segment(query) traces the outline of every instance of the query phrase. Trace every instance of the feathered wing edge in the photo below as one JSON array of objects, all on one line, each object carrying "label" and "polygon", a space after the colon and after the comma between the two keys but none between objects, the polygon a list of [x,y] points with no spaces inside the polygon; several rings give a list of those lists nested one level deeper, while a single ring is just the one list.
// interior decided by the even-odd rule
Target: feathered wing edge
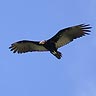
[{"label": "feathered wing edge", "polygon": [[23,40],[21,41],[16,42],[12,44],[11,45],[9,48],[11,52],[12,50],[14,54],[15,53],[17,52],[18,53],[23,53],[35,51],[40,51],[38,52],[43,51],[49,51],[42,45],[38,43],[40,42],[34,41]]},{"label": "feathered wing edge", "polygon": [[87,35],[85,34],[89,35],[89,32],[92,32],[88,29],[93,28],[89,26],[91,25],[87,24],[82,24],[78,25],[66,28],[61,30],[54,36],[50,39],[48,39],[54,42],[55,42],[56,46],[56,48],[62,47],[63,46],[71,42],[72,40],[73,42],[73,38],[74,39]]}]

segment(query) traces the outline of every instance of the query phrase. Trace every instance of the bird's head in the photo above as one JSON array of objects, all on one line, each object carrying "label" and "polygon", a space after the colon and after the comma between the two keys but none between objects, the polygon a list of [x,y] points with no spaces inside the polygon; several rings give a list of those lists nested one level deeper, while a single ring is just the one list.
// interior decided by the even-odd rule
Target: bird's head
[{"label": "bird's head", "polygon": [[43,44],[42,45],[46,43],[48,41],[45,40],[43,40],[39,42],[39,44]]}]

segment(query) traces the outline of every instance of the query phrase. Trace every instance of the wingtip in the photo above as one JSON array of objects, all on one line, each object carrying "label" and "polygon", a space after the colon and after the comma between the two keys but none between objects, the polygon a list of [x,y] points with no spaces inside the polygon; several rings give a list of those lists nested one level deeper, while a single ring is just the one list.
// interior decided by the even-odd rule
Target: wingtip
[{"label": "wingtip", "polygon": [[89,25],[91,24],[81,24],[80,26],[82,29],[84,33],[84,34],[91,35],[88,33],[92,31],[89,29],[93,28]]},{"label": "wingtip", "polygon": [[93,28],[89,25],[91,24],[87,24],[83,23],[84,24],[81,24],[78,26],[85,27],[88,29]]}]

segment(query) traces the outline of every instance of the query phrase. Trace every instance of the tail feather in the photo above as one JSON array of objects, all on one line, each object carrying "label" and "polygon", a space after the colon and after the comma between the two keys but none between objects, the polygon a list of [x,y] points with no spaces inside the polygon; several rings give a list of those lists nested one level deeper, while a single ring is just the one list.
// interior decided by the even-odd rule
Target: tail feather
[{"label": "tail feather", "polygon": [[58,51],[54,51],[52,52],[51,52],[56,58],[61,59],[62,55],[62,53]]}]

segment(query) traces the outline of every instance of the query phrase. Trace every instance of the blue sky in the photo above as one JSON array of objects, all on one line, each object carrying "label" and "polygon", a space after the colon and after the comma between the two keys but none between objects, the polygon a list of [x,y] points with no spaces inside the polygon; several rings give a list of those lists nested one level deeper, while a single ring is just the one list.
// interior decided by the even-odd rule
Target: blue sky
[{"label": "blue sky", "polygon": [[[0,96],[96,96],[96,51],[95,53],[96,47],[96,9],[96,0],[37,0],[1,0],[0,3],[0,28],[1,36],[0,34],[1,40],[0,39],[1,45],[1,49],[0,47],[1,52],[0,75]],[[91,35],[75,40],[71,43],[59,49],[59,51],[63,53],[63,58],[59,60],[57,59],[48,52],[42,53],[29,53],[20,55],[16,54],[14,54],[7,48],[9,47],[11,43],[21,40],[25,39],[30,40],[41,40],[48,39],[57,33],[60,29],[75,25],[82,24],[80,23],[85,23],[89,24],[93,27],[91,30]]]}]

